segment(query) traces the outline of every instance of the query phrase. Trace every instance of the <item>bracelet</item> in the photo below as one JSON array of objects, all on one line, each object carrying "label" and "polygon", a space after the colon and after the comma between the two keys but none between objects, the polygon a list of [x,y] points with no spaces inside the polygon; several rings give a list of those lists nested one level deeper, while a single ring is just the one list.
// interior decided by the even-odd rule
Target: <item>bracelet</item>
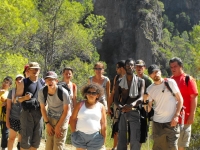
[{"label": "bracelet", "polygon": [[47,124],[50,122],[48,121],[46,122],[44,123]]}]

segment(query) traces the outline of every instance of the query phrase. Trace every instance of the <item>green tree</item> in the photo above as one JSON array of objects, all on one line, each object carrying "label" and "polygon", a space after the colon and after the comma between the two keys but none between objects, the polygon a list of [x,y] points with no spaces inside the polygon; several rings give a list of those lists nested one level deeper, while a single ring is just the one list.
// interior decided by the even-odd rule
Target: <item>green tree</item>
[{"label": "green tree", "polygon": [[4,77],[9,76],[7,75],[11,76],[14,80],[17,74],[22,74],[24,68],[24,64],[27,64],[28,60],[29,59],[25,58],[20,54],[19,53],[15,54],[10,53],[1,51],[0,54],[0,64],[1,72],[0,81],[2,81]]}]

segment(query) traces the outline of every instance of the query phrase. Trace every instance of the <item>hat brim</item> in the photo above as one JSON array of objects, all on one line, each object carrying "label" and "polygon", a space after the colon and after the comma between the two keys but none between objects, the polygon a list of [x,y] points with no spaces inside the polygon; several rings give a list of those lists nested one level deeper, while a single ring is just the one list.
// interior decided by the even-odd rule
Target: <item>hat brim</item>
[{"label": "hat brim", "polygon": [[40,69],[40,67],[29,67],[29,69]]},{"label": "hat brim", "polygon": [[146,66],[143,64],[144,65],[140,64],[137,64],[134,66]]},{"label": "hat brim", "polygon": [[44,79],[48,78],[57,79],[57,77],[53,76],[46,76]]}]

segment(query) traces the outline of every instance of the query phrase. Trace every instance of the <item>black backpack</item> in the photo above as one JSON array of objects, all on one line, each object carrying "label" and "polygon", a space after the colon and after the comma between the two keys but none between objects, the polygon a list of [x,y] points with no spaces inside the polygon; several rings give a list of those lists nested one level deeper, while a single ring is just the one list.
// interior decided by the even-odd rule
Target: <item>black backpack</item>
[{"label": "black backpack", "polygon": [[[62,87],[66,89],[68,92],[70,96],[71,92],[68,86],[65,82],[58,82],[57,86],[58,84],[58,93],[57,93],[60,100],[63,101],[63,91]],[[43,93],[45,102],[46,103],[48,92],[48,88],[46,85],[43,89]]]}]

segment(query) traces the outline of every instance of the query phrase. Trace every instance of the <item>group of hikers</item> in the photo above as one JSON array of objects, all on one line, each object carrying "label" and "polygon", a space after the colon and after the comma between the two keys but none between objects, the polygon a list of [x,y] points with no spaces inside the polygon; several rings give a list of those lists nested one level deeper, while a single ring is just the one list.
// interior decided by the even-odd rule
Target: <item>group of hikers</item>
[{"label": "group of hikers", "polygon": [[94,66],[94,76],[88,77],[88,83],[80,90],[84,100],[77,101],[77,85],[71,81],[73,74],[73,69],[69,67],[64,68],[62,72],[63,80],[58,82],[58,75],[53,71],[48,71],[43,79],[39,78],[40,70],[40,65],[36,62],[31,62],[24,67],[24,75],[20,74],[15,77],[15,88],[8,90],[12,85],[12,78],[8,76],[3,80],[0,91],[1,105],[0,109],[1,113],[1,149],[3,150],[8,146],[8,150],[12,150],[16,136],[18,135],[18,141],[17,148],[23,150],[35,150],[39,148],[43,129],[45,123],[46,133],[46,137],[45,150],[64,150],[69,125],[71,132],[71,143],[78,150],[105,150],[105,144],[107,136],[107,115],[113,116],[112,130],[113,146],[112,150],[127,150],[129,144],[131,150],[141,150],[141,145],[147,141],[150,120],[152,124],[153,150],[184,150],[185,147],[189,147],[191,132],[191,126],[194,122],[198,92],[196,83],[194,78],[184,73],[182,60],[177,57],[170,59],[169,64],[172,74],[171,78],[163,78],[161,74],[161,70],[159,66],[155,64],[150,65],[147,69],[148,75],[143,74],[146,68],[146,63],[142,60],[135,61],[131,58],[116,63],[116,71],[117,75],[114,78],[112,86],[108,77],[104,76],[104,64],[98,61]]}]

